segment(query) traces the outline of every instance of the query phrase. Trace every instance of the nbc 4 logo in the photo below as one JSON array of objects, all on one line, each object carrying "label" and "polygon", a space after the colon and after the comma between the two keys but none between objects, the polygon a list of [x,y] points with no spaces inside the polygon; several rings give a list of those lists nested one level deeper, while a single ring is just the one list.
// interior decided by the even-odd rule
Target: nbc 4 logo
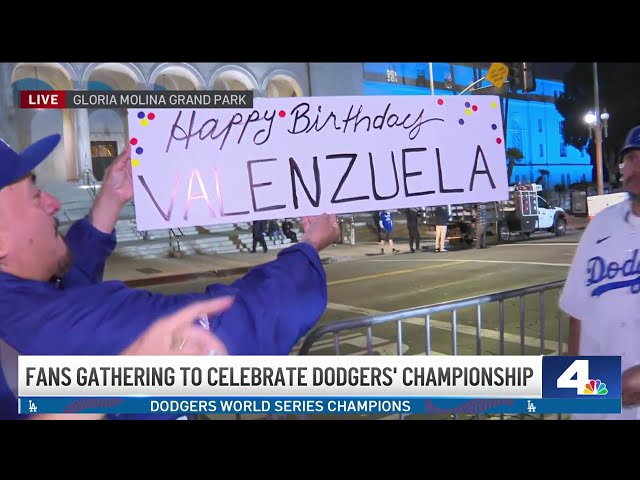
[{"label": "nbc 4 logo", "polygon": [[589,360],[576,360],[557,378],[557,388],[575,389],[578,395],[606,395],[608,391],[605,383],[600,380],[589,379]]}]

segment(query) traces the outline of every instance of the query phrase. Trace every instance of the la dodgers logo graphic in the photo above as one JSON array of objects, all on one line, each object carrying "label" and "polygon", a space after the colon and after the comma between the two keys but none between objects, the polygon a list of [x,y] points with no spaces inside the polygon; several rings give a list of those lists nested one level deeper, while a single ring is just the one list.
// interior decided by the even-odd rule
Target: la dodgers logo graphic
[{"label": "la dodgers logo graphic", "polygon": [[636,294],[640,293],[640,262],[638,258],[638,249],[635,249],[630,257],[621,264],[615,261],[607,262],[603,257],[599,256],[590,258],[587,263],[587,287],[597,285],[591,292],[591,296],[598,297],[609,291],[629,287],[631,293]]}]

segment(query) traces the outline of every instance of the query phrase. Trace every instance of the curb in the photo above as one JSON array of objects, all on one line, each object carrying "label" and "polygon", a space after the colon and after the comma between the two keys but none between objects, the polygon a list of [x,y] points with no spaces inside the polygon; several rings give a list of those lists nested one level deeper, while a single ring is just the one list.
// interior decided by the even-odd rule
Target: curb
[{"label": "curb", "polygon": [[[132,288],[137,288],[160,285],[207,278],[219,278],[238,275],[244,275],[257,265],[250,266],[236,267],[217,270],[211,270],[181,274],[166,275],[148,278],[142,278],[129,280],[122,282]],[[354,259],[358,257],[326,257],[321,259],[321,264],[327,264],[336,263],[350,259]]]},{"label": "curb", "polygon": [[236,267],[222,270],[213,270],[181,274],[167,275],[155,277],[135,279],[124,281],[123,283],[132,288],[136,288],[160,285],[200,279],[209,277],[212,278],[218,278],[236,275],[241,275],[246,273],[253,267]]}]

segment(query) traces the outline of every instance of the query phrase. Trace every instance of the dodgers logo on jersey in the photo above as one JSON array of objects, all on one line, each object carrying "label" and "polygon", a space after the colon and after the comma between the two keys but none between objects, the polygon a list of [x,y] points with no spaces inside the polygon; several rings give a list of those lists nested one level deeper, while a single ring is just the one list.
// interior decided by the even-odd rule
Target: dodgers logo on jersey
[{"label": "dodgers logo on jersey", "polygon": [[634,249],[630,257],[621,264],[615,261],[607,262],[603,257],[599,256],[590,258],[587,263],[587,287],[592,287],[591,296],[598,297],[609,291],[629,287],[631,294],[636,294],[640,293],[640,262],[638,258],[638,249]]}]

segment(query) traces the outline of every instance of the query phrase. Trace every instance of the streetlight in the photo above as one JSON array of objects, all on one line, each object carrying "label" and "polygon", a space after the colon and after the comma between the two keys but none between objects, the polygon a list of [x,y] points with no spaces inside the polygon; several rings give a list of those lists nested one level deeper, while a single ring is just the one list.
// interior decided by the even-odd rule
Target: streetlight
[{"label": "streetlight", "polygon": [[602,129],[604,125],[604,135],[607,136],[607,122],[610,116],[606,111],[600,114],[599,95],[599,87],[597,61],[593,63],[594,87],[594,99],[595,113],[590,113],[585,116],[585,121],[595,135],[597,189],[598,195],[604,194],[603,185],[602,145]]},{"label": "streetlight", "polygon": [[604,193],[603,188],[603,173],[602,150],[602,139],[608,136],[608,124],[609,114],[605,111],[598,116],[592,112],[587,113],[584,117],[584,122],[588,125],[592,139],[595,134],[596,158],[596,164],[597,186],[598,195],[602,195]]}]

